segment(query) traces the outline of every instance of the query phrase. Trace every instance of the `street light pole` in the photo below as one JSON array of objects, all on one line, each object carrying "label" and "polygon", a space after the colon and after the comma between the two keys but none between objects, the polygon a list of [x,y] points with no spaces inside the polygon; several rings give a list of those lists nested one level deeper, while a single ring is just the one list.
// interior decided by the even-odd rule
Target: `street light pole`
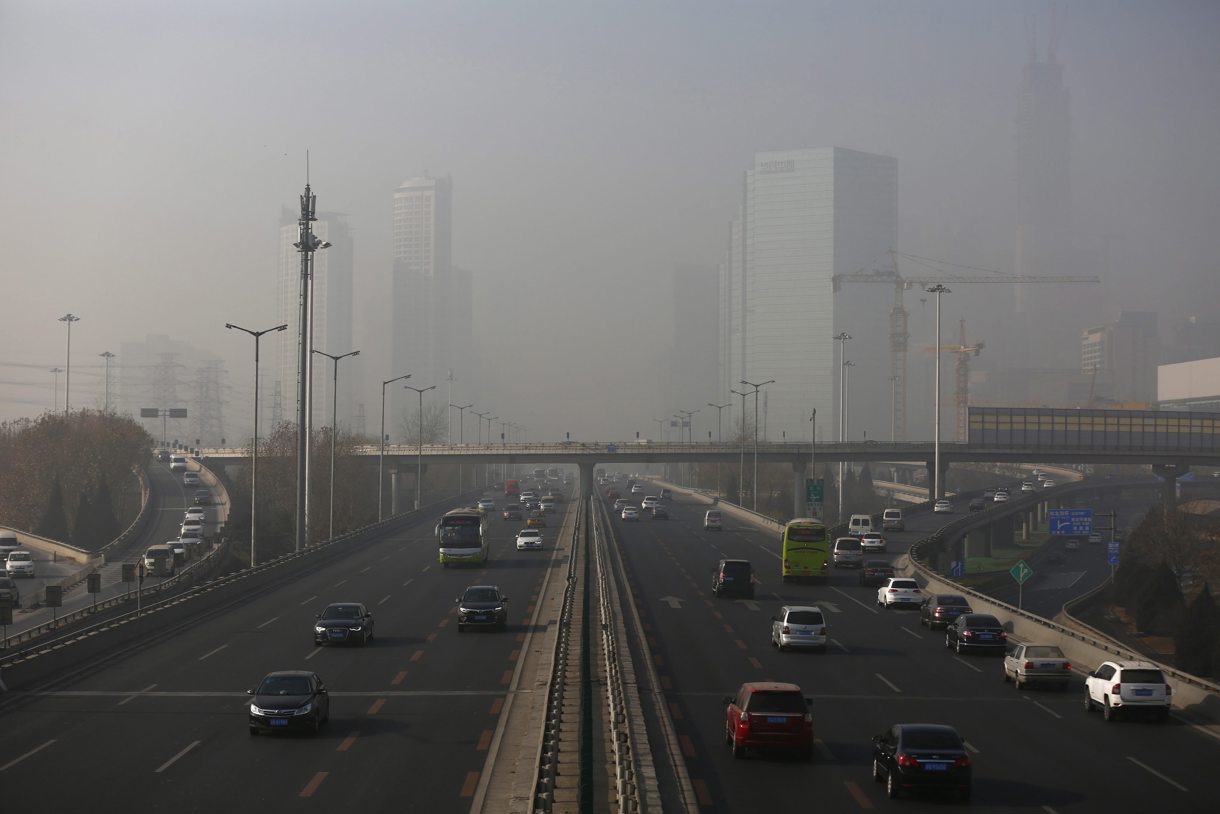
[{"label": "street light pole", "polygon": [[383,483],[383,471],[385,442],[386,438],[384,430],[385,418],[385,395],[387,385],[394,382],[411,378],[411,374],[406,374],[382,382],[381,407],[381,418],[379,442],[380,451],[379,455],[378,504],[378,522],[383,519],[383,496],[384,492]]},{"label": "street light pole", "polygon": [[[840,377],[840,396],[838,410],[838,436],[837,441],[841,444],[845,437],[845,416],[846,408],[844,395],[845,391],[845,343],[853,337],[845,331],[843,331],[831,338],[840,343],[839,355]],[[840,458],[838,470],[838,498],[837,519],[841,522],[843,511],[843,489],[845,469],[845,461]]]},{"label": "street light pole", "polygon": [[58,374],[64,372],[62,368],[55,367],[49,370],[53,375],[53,379],[54,383],[53,388],[53,412],[58,412]]},{"label": "street light pole", "polygon": [[[491,416],[486,419],[488,423],[487,436],[487,444],[490,448],[492,441],[492,423],[500,418],[498,415],[496,416]],[[490,465],[485,464],[484,471],[484,487],[486,487],[490,479],[490,475],[494,470],[491,469]]]},{"label": "street light pole", "polygon": [[[679,409],[679,412],[684,416],[687,423],[688,435],[688,444],[693,444],[693,415],[701,411],[697,409],[692,411]],[[688,488],[693,488],[693,473],[694,469],[693,462],[688,462]]]},{"label": "street light pole", "polygon": [[113,352],[105,351],[99,354],[104,360],[104,384],[105,388],[104,405],[104,412],[110,413],[110,373],[109,375],[110,360],[116,356]]},{"label": "street light pole", "polygon": [[[476,443],[481,444],[482,442],[482,423],[485,417],[490,415],[490,411],[477,411],[471,410],[472,414],[477,416],[477,439]],[[472,470],[475,475],[475,479],[477,482],[477,468]],[[484,476],[484,483],[486,480],[486,473]]]},{"label": "street light pole", "polygon": [[896,443],[896,386],[899,376],[890,376],[891,390],[891,444]]},{"label": "street light pole", "polygon": [[[814,408],[811,413],[809,420],[811,424],[811,450],[810,465],[811,477],[816,487],[817,477],[815,457],[816,453],[816,408]],[[810,515],[815,517],[819,520],[823,520],[821,516],[817,516],[813,509],[812,505],[810,505]]]},{"label": "street light pole", "polygon": [[952,291],[942,284],[936,284],[925,288],[925,292],[936,294],[935,372],[934,423],[934,489],[932,497],[934,501],[942,496],[940,440],[940,428],[941,422],[940,409],[940,401],[941,385],[940,381],[941,335],[940,331],[941,323],[941,296]]},{"label": "street light pole", "polygon": [[67,345],[65,379],[65,415],[70,414],[70,358],[71,336],[71,327],[72,323],[80,319],[69,312],[57,320],[67,324]]},{"label": "street light pole", "polygon": [[740,438],[739,465],[739,488],[738,499],[740,502],[744,484],[744,463],[745,441],[746,435],[745,406],[747,393],[730,389],[731,393],[742,397],[741,423]]},{"label": "street light pole", "polygon": [[312,352],[333,360],[332,403],[332,421],[329,487],[329,508],[328,512],[329,522],[328,539],[334,539],[334,525],[333,520],[335,475],[334,471],[337,430],[337,378],[338,362],[343,358],[359,355],[360,351],[356,350],[336,356],[316,349]]},{"label": "street light pole", "polygon": [[[722,443],[721,424],[722,410],[727,407],[731,407],[731,402],[721,405],[708,402],[707,406],[712,407],[717,409],[717,443],[718,447]],[[717,456],[717,497],[719,498],[721,494],[721,466],[719,458]]]},{"label": "street light pole", "polygon": [[[450,402],[449,407],[459,409],[459,435],[460,437],[459,444],[464,446],[464,411],[468,408],[473,407],[473,402],[466,405],[457,405]],[[458,493],[461,494],[462,490],[462,472],[463,466],[459,457],[458,470]]]},{"label": "street light pole", "polygon": [[766,385],[775,382],[775,380],[768,380],[764,382],[755,384],[742,379],[740,383],[754,388],[754,470],[752,486],[753,498],[753,511],[757,512],[758,474],[758,438],[759,434],[758,413],[758,394],[761,388]]},{"label": "street light pole", "polygon": [[425,388],[418,388],[408,385],[404,385],[405,389],[409,389],[417,392],[419,399],[419,404],[417,418],[418,441],[417,460],[417,471],[415,509],[418,510],[421,505],[422,463],[422,447],[423,437],[422,414],[422,399],[423,393],[436,388],[436,385],[432,385]]},{"label": "street light pole", "polygon": [[256,495],[257,477],[258,441],[259,397],[259,352],[261,336],[267,333],[287,330],[288,325],[284,324],[268,329],[255,331],[228,322],[225,329],[236,329],[251,335],[255,341],[254,414],[254,419],[251,470],[251,519],[250,542],[250,564],[252,568],[256,565],[256,535],[257,499]]}]

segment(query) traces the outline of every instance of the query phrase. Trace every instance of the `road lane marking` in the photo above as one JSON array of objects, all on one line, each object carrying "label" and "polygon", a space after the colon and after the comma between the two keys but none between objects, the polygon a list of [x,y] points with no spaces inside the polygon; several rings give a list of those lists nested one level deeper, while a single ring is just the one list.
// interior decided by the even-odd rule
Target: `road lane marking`
[{"label": "road lane marking", "polygon": [[364,568],[358,573],[365,573],[371,570],[372,566],[367,566]]},{"label": "road lane marking", "polygon": [[334,587],[338,588],[345,584],[348,580],[347,578],[341,580],[334,584]]},{"label": "road lane marking", "polygon": [[221,645],[218,647],[199,657],[198,657],[197,661],[202,661],[213,655],[218,652],[228,647],[228,643]]},{"label": "road lane marking", "polygon": [[406,587],[410,585],[413,582],[414,578],[411,578],[407,580],[402,584],[402,587]]},{"label": "road lane marking", "polygon": [[831,637],[830,641],[838,647],[845,653],[849,653],[850,651],[846,646],[837,640]]},{"label": "road lane marking", "polygon": [[777,559],[782,560],[782,556],[772,550],[766,546],[759,543],[757,547],[769,554]]},{"label": "road lane marking", "polygon": [[693,758],[695,755],[695,750],[694,745],[691,739],[688,735],[680,735],[679,738],[682,754],[687,758]]},{"label": "road lane marking", "polygon": [[748,645],[742,639],[736,639],[735,642],[739,649],[746,650],[748,649]]},{"label": "road lane marking", "polygon": [[315,645],[315,646],[304,658],[308,660],[316,656],[323,649],[320,647]]},{"label": "road lane marking", "polygon": [[895,692],[900,694],[901,690],[891,682],[879,673],[875,673],[875,676],[881,681],[891,688]]},{"label": "road lane marking", "polygon": [[979,667],[966,661],[959,656],[953,656],[954,660],[975,671],[981,673],[983,672]]},{"label": "road lane marking", "polygon": [[861,809],[870,810],[873,808],[873,804],[855,781],[845,781],[844,785],[860,807]]},{"label": "road lane marking", "polygon": [[407,671],[404,670],[396,674],[396,675],[392,681],[392,685],[401,685],[407,676]]},{"label": "road lane marking", "polygon": [[421,573],[423,573],[429,571],[431,567],[430,565],[429,565],[422,568]]},{"label": "road lane marking", "polygon": [[734,629],[730,624],[724,623],[723,627],[726,633],[730,634],[730,635],[734,633]]},{"label": "road lane marking", "polygon": [[920,634],[908,628],[904,627],[900,627],[900,630],[918,639],[923,639],[924,637]]},{"label": "road lane marking", "polygon": [[821,738],[815,738],[814,744],[816,752],[824,761],[835,761],[835,756],[826,743]]},{"label": "road lane marking", "polygon": [[476,788],[480,774],[478,771],[471,771],[467,773],[465,780],[459,793],[459,797],[472,797]]},{"label": "road lane marking", "polygon": [[410,662],[417,662],[423,655],[423,650],[416,650],[409,659]]},{"label": "road lane marking", "polygon": [[327,771],[319,771],[314,776],[299,793],[299,797],[306,798],[311,797],[328,775]]},{"label": "road lane marking", "polygon": [[1189,792],[1187,788],[1132,756],[1128,756],[1128,760],[1155,776],[1183,792]]},{"label": "road lane marking", "polygon": [[707,785],[702,779],[692,778],[692,784],[695,791],[698,804],[702,807],[710,806],[713,801]]},{"label": "road lane marking", "polygon": [[372,704],[366,714],[371,715],[377,714],[385,704],[386,700],[385,698],[378,698]]},{"label": "road lane marking", "polygon": [[980,754],[980,750],[968,741],[963,740],[963,744],[967,750],[974,754]]},{"label": "road lane marking", "polygon": [[317,599],[317,595],[314,595],[303,601],[298,604],[301,606],[307,605]]},{"label": "road lane marking", "polygon": [[1040,702],[1034,701],[1033,704],[1058,719],[1062,719],[1062,716],[1053,710],[1046,706]]},{"label": "road lane marking", "polygon": [[266,626],[273,623],[280,618],[277,616],[271,618],[260,624],[255,629],[261,629]]},{"label": "road lane marking", "polygon": [[39,752],[55,743],[56,739],[52,739],[31,750],[0,767],[0,772],[4,771]]},{"label": "road lane marking", "polygon": [[879,612],[877,608],[860,601],[837,587],[832,587],[831,589],[840,594],[852,602],[858,605],[867,611],[875,614]]},{"label": "road lane marking", "polygon": [[476,751],[485,751],[489,748],[493,735],[493,730],[483,730],[476,747]]},{"label": "road lane marking", "polygon": [[138,697],[154,689],[158,685],[154,683],[134,694],[130,695],[117,703],[118,707],[126,704]]},{"label": "road lane marking", "polygon": [[172,757],[155,770],[155,774],[163,772],[191,750],[201,743],[198,739],[189,744],[179,752]]},{"label": "road lane marking", "polygon": [[501,684],[506,686],[510,684],[512,680],[514,670],[505,670],[502,674],[500,682]]},{"label": "road lane marking", "polygon": [[676,702],[669,702],[668,706],[670,710],[671,718],[676,721],[684,719],[683,718],[680,707]]},{"label": "road lane marking", "polygon": [[426,642],[431,643],[436,639],[438,634],[435,632],[433,632],[428,634],[425,638],[426,638]]},{"label": "road lane marking", "polygon": [[385,595],[377,604],[377,605],[381,605],[388,601],[391,597],[391,595]]},{"label": "road lane marking", "polygon": [[663,690],[672,690],[672,682],[671,678],[667,675],[660,675],[659,680],[661,684]]},{"label": "road lane marking", "polygon": [[755,657],[751,656],[748,660],[750,661],[751,665],[757,669],[762,669],[762,665],[760,661]]},{"label": "road lane marking", "polygon": [[342,752],[348,751],[355,742],[359,735],[359,730],[355,730],[350,734],[344,738],[337,748],[337,751]]}]

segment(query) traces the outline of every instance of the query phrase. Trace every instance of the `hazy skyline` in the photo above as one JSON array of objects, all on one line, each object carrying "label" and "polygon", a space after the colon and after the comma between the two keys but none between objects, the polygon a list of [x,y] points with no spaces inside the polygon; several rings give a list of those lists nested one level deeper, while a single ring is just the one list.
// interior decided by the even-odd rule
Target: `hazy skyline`
[{"label": "hazy skyline", "polygon": [[[12,0],[0,7],[1,215],[7,226],[0,364],[0,421],[51,407],[52,367],[65,367],[63,313],[72,312],[72,404],[101,405],[103,351],[159,333],[209,351],[225,361],[227,433],[238,438],[251,410],[252,348],[226,322],[265,328],[276,323],[277,223],[304,186],[306,149],[319,209],[347,214],[355,242],[355,349],[361,349],[363,401],[371,419],[390,366],[391,199],[399,182],[426,173],[453,178],[453,263],[473,273],[479,382],[455,370],[454,398],[528,427],[530,439],[647,436],[676,407],[668,399],[675,266],[718,264],[740,196],[741,174],[757,151],[833,145],[896,157],[901,251],[1003,270],[1015,268],[1014,121],[1031,17],[1043,52],[1052,15],[1050,2],[579,3],[59,2]],[[1064,272],[1100,274],[1095,314],[1115,320],[1120,309],[1157,310],[1165,326],[1192,313],[1207,318],[1220,295],[1220,167],[1213,146],[1220,124],[1220,6],[1209,2],[1088,2],[1058,3],[1055,31],[1071,104],[1073,243],[1082,267]],[[986,334],[986,297],[964,293],[943,303],[946,331],[962,316]],[[704,435],[714,419],[698,416],[695,435]],[[710,381],[706,401],[726,401]]]}]

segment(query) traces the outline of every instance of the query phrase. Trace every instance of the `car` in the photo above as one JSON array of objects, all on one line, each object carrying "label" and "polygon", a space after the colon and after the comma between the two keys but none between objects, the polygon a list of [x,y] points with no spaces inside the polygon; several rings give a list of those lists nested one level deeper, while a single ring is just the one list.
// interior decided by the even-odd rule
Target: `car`
[{"label": "car", "polygon": [[984,500],[992,500],[995,494],[998,490],[998,487],[988,487],[983,490],[982,496]]},{"label": "car", "polygon": [[213,497],[210,491],[205,489],[194,491],[193,498],[194,504],[198,506],[207,506],[213,504]]},{"label": "car", "polygon": [[473,585],[466,588],[460,597],[455,600],[458,610],[458,633],[464,632],[469,627],[493,627],[501,629],[506,628],[508,597],[503,595],[497,585]]},{"label": "car", "polygon": [[790,647],[807,647],[825,651],[828,638],[828,629],[822,609],[815,605],[782,606],[778,615],[772,617],[771,634],[771,644],[781,652]]},{"label": "car", "polygon": [[1007,635],[998,619],[993,614],[977,613],[963,613],[945,628],[946,632],[945,647],[953,649],[960,655],[970,649],[992,650],[1003,654],[1007,648]]},{"label": "car", "polygon": [[720,560],[713,571],[712,594],[717,597],[734,595],[750,599],[754,598],[755,592],[750,561],[742,559],[730,559],[726,558]]},{"label": "car", "polygon": [[1115,721],[1121,713],[1124,717],[1129,713],[1148,713],[1161,722],[1167,722],[1172,704],[1172,689],[1160,668],[1151,662],[1127,660],[1105,661],[1095,670],[1089,672],[1085,680],[1084,697],[1084,707],[1087,712],[1101,707],[1105,721]]},{"label": "car", "polygon": [[640,518],[640,513],[637,507],[630,505],[626,505],[621,510],[621,519],[624,521],[638,521]]},{"label": "car", "polygon": [[521,504],[525,512],[529,512],[541,509],[541,503],[540,499],[534,498],[523,499]]},{"label": "car", "polygon": [[669,520],[669,515],[668,510],[664,505],[658,504],[652,509],[651,513],[652,519],[657,520],[664,519]]},{"label": "car", "polygon": [[705,512],[703,524],[704,530],[714,530],[723,531],[722,518],[722,514],[720,510],[709,510]]},{"label": "car", "polygon": [[880,532],[867,532],[859,537],[862,552],[870,553],[885,552],[887,549],[887,541]]},{"label": "car", "polygon": [[184,514],[184,520],[196,520],[202,523],[206,521],[206,509],[201,506],[194,506],[187,508]]},{"label": "car", "polygon": [[174,551],[167,544],[149,546],[143,558],[144,571],[150,576],[172,576],[175,572],[175,562]]},{"label": "car", "polygon": [[549,493],[542,496],[541,501],[550,501],[557,504],[565,501],[563,494],[558,492],[554,493]]},{"label": "car", "polygon": [[630,494],[644,494],[644,488],[642,484],[636,483],[630,487]]},{"label": "car", "polygon": [[189,555],[189,547],[185,538],[180,537],[165,543],[170,549],[172,553],[184,561]]},{"label": "car", "polygon": [[171,460],[171,455],[168,449],[161,449],[156,451],[156,459],[158,462],[169,463]]},{"label": "car", "polygon": [[986,499],[979,497],[977,497],[970,500],[968,506],[968,510],[972,512],[975,511],[981,511],[986,509]]},{"label": "car", "polygon": [[907,577],[891,577],[878,589],[876,604],[888,609],[897,606],[917,607],[922,600],[922,593],[915,579]]},{"label": "car", "polygon": [[659,497],[652,495],[643,498],[641,502],[641,509],[645,511],[650,511],[656,507],[659,503]]},{"label": "car", "polygon": [[20,599],[20,591],[15,580],[7,576],[0,576],[0,606],[6,603],[11,607],[16,608],[20,608],[21,604]]},{"label": "car", "polygon": [[3,530],[0,533],[0,575],[3,575],[4,567],[4,563],[7,559],[7,555],[13,551],[20,550],[22,545],[16,533],[11,531]]},{"label": "car", "polygon": [[508,504],[502,511],[502,519],[506,521],[513,520],[519,521],[523,519],[523,510],[521,504]]},{"label": "car", "polygon": [[516,548],[518,551],[529,550],[542,550],[542,537],[541,532],[536,529],[521,529],[516,536]]},{"label": "car", "polygon": [[890,508],[884,510],[882,514],[882,531],[904,531],[905,526],[902,509],[898,508]]},{"label": "car", "polygon": [[722,698],[726,708],[724,738],[734,758],[743,758],[747,749],[781,750],[795,752],[801,760],[812,761],[814,749],[814,730],[810,708],[812,700],[804,697],[799,686],[791,683],[773,682],[747,682],[742,684],[736,694]]},{"label": "car", "polygon": [[185,456],[175,455],[171,456],[170,467],[171,472],[185,472],[187,469],[187,460]]},{"label": "car", "polygon": [[200,544],[204,541],[203,526],[189,526],[180,530],[177,542],[179,542],[189,550],[195,546]]},{"label": "car", "polygon": [[539,503],[539,509],[547,513],[556,513],[556,507],[555,500],[543,497]]},{"label": "car", "polygon": [[934,503],[933,510],[934,513],[953,513],[953,505],[948,499],[939,499]]},{"label": "car", "polygon": [[477,508],[484,512],[495,511],[495,500],[491,498],[480,498],[477,502]]},{"label": "car", "polygon": [[1022,492],[1035,492],[1035,487],[1033,483],[1029,481],[1025,481],[1021,483],[1020,490]]},{"label": "car", "polygon": [[179,536],[181,537],[184,532],[192,529],[198,531],[202,537],[202,520],[195,518],[185,518],[180,527]]},{"label": "car", "polygon": [[1013,681],[1018,691],[1032,683],[1045,683],[1055,686],[1061,690],[1067,690],[1070,681],[1072,668],[1070,662],[1058,646],[1042,644],[1025,643],[1016,645],[1007,651],[1003,661],[1003,678],[1005,682]]},{"label": "car", "polygon": [[22,577],[27,578],[34,578],[36,573],[34,557],[30,551],[18,549],[10,552],[7,557],[5,565],[6,575],[10,578]]},{"label": "car", "polygon": [[860,586],[877,586],[885,584],[895,575],[894,568],[890,562],[883,560],[867,560],[862,563],[858,579]]},{"label": "car", "polygon": [[534,529],[547,527],[546,518],[546,513],[539,509],[535,509],[530,511],[526,524],[526,528]]},{"label": "car", "polygon": [[919,789],[937,789],[955,792],[961,800],[968,800],[971,793],[972,763],[961,736],[952,726],[938,724],[895,724],[884,733],[873,738],[872,769],[874,782],[885,783],[887,797],[898,798],[902,793]]},{"label": "car", "polygon": [[316,618],[314,629],[314,646],[326,644],[358,643],[364,645],[374,638],[374,620],[372,614],[364,604],[355,602],[339,602],[328,604]]},{"label": "car", "polygon": [[520,502],[524,504],[528,501],[532,501],[540,499],[537,493],[532,490],[526,490],[521,492],[519,498]]},{"label": "car", "polygon": [[620,498],[615,500],[613,504],[612,509],[615,513],[619,513],[626,506],[630,505],[630,501],[624,498]]},{"label": "car", "polygon": [[866,533],[874,531],[874,529],[871,515],[862,513],[851,514],[849,520],[847,534],[854,536],[862,536]]},{"label": "car", "polygon": [[1055,486],[1056,482],[1049,478],[1047,478],[1042,481],[1043,488],[1050,488]]},{"label": "car", "polygon": [[998,491],[993,498],[993,502],[998,503],[1005,503],[1010,501],[1010,496],[1008,492],[1004,491]]},{"label": "car", "polygon": [[304,731],[316,734],[329,719],[329,693],[323,682],[316,673],[299,670],[273,672],[264,677],[256,688],[246,691],[252,697],[249,706],[248,726],[251,736],[263,732]]},{"label": "car", "polygon": [[834,568],[851,567],[859,568],[861,564],[861,539],[850,535],[836,538],[832,547],[832,562]]},{"label": "car", "polygon": [[945,628],[963,613],[971,613],[972,609],[965,597],[955,594],[933,594],[926,597],[920,604],[920,624],[934,630],[938,627]]},{"label": "car", "polygon": [[1041,479],[1046,473],[1038,467],[1036,467],[1031,470],[1031,476],[1037,479]]},{"label": "car", "polygon": [[182,482],[184,486],[198,486],[201,482],[198,472],[188,471],[183,473]]}]

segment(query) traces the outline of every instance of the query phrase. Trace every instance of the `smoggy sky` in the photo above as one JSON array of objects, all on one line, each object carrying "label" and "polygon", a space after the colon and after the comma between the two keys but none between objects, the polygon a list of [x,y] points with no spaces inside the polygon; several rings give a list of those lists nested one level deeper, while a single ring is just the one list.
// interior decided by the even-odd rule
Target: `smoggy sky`
[{"label": "smoggy sky", "polygon": [[[6,226],[0,330],[0,420],[39,413],[51,406],[51,367],[65,365],[64,312],[80,316],[72,331],[74,406],[100,406],[102,351],[157,333],[190,342],[226,360],[226,424],[248,427],[250,341],[223,324],[274,325],[278,219],[304,187],[306,149],[320,209],[347,213],[356,236],[356,346],[363,351],[362,399],[374,415],[380,380],[389,377],[390,196],[401,180],[425,173],[454,178],[453,261],[475,274],[476,343],[487,369],[516,368],[454,389],[455,401],[473,401],[530,428],[530,438],[622,438],[675,408],[665,397],[675,264],[719,262],[745,170],[756,150],[834,145],[898,158],[900,237],[907,252],[1002,270],[1013,270],[1015,100],[1028,50],[1027,21],[1035,20],[1043,54],[1053,6],[1044,0],[930,0],[903,2],[330,2],[262,0],[6,0],[0,7],[0,217]],[[1220,3],[1082,0],[1058,5],[1055,33],[1071,101],[1074,241],[1084,273],[1100,273],[1099,315],[1112,320],[1121,308],[1160,310],[1163,325],[1192,313],[1211,318],[1220,299]],[[945,301],[946,325],[986,301],[965,296]]]}]

